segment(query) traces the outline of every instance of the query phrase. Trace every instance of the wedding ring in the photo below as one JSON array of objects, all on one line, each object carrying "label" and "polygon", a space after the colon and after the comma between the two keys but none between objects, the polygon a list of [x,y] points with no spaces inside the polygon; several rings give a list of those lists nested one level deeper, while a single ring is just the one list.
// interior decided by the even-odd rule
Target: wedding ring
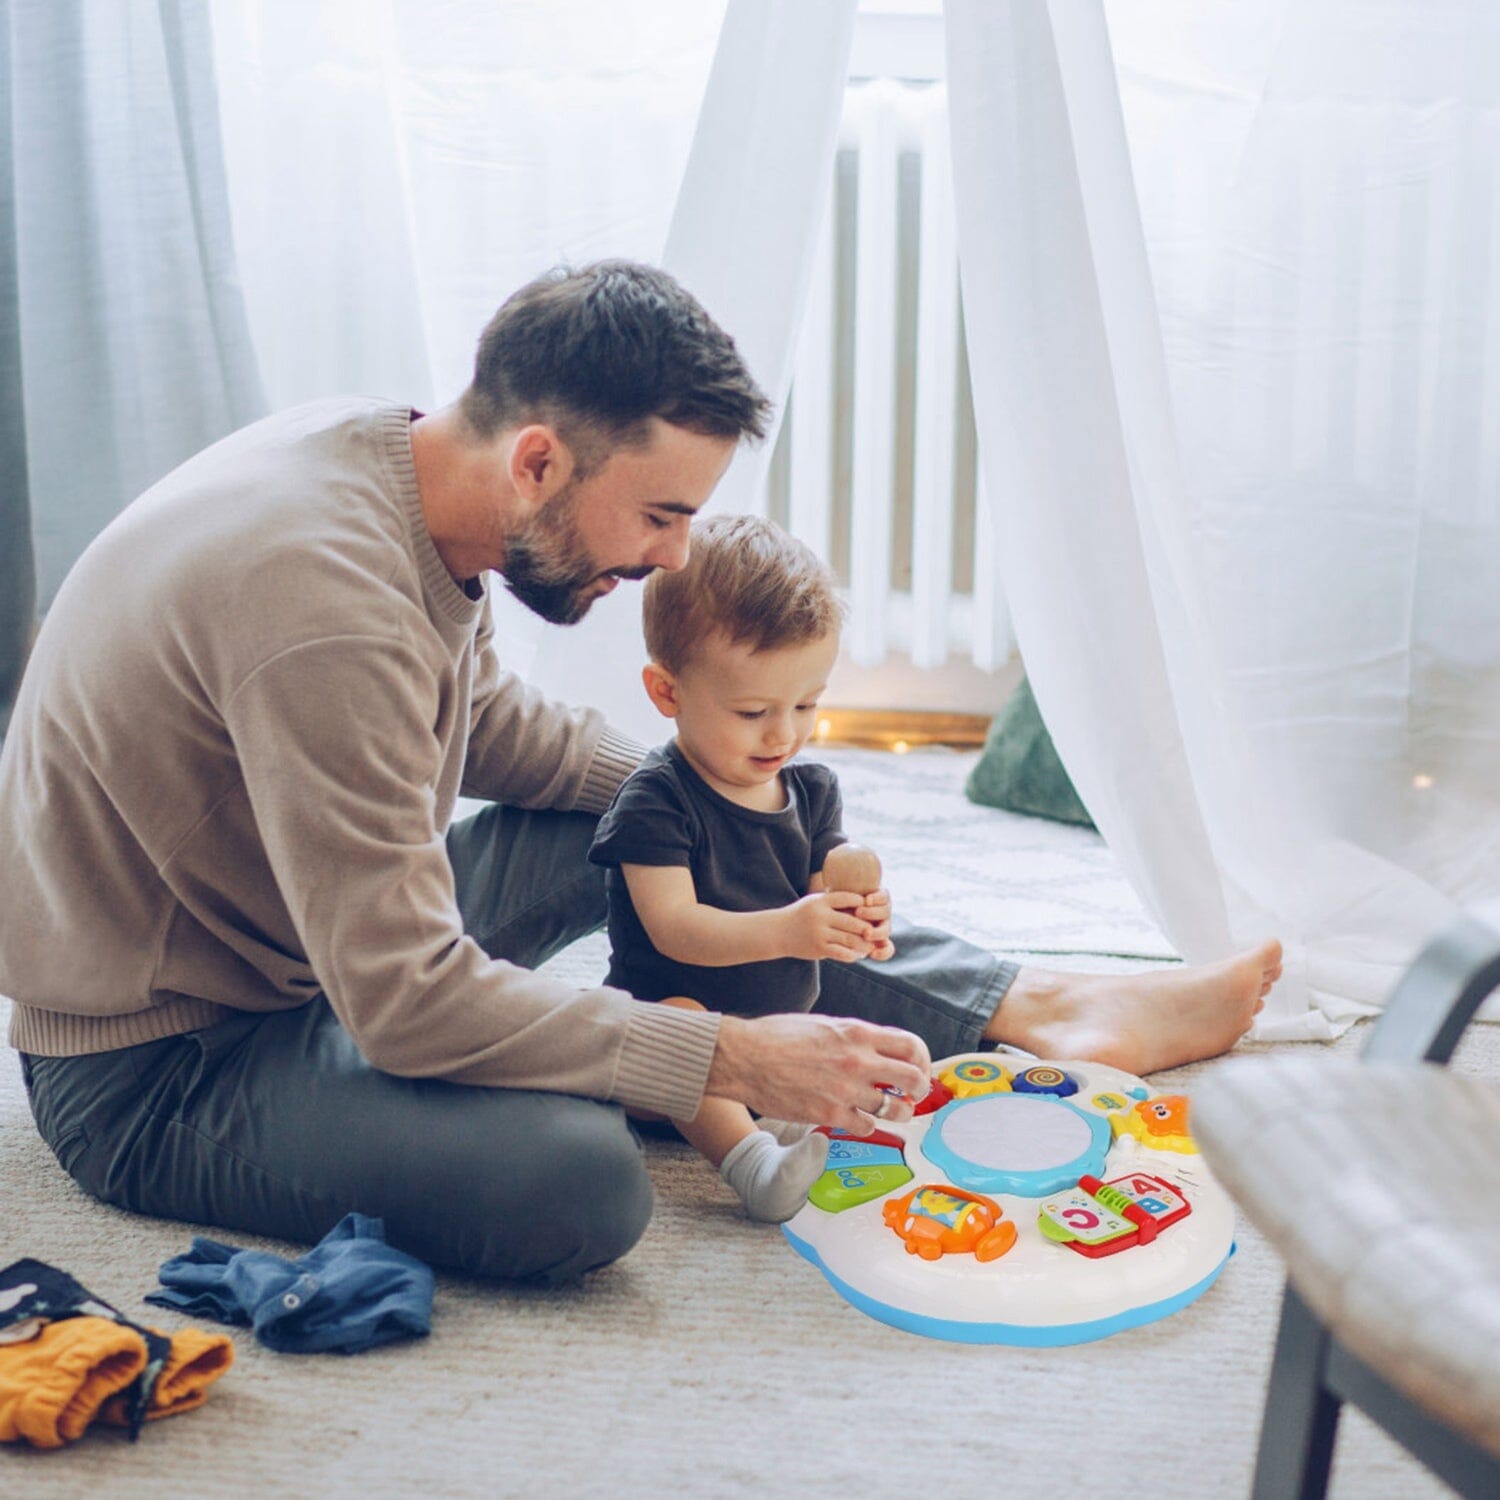
[{"label": "wedding ring", "polygon": [[875,1111],[871,1112],[873,1118],[879,1120],[887,1120],[889,1108],[892,1102],[893,1096],[888,1094],[883,1094],[879,1105]]}]

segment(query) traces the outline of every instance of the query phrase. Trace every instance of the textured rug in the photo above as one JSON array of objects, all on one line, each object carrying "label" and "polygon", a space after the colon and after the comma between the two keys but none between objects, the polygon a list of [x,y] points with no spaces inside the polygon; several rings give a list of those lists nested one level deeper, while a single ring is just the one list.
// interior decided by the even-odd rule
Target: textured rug
[{"label": "textured rug", "polygon": [[[561,1294],[441,1277],[430,1338],[354,1357],[276,1355],[237,1333],[238,1362],[200,1411],[150,1427],[135,1446],[104,1431],[59,1454],[0,1449],[0,1495],[26,1500],[174,1500],[178,1497],[408,1497],[861,1496],[1112,1493],[1123,1488],[1190,1500],[1247,1493],[1281,1284],[1278,1261],[1252,1229],[1242,1225],[1238,1252],[1212,1291],[1176,1317],[1094,1344],[1046,1351],[936,1343],[876,1324],[843,1302],[775,1231],[746,1223],[713,1173],[684,1146],[652,1139],[647,1145],[659,1209],[643,1241],[625,1260]],[[973,807],[960,796],[970,757],[932,751],[897,757],[848,751],[828,755],[843,775],[849,831],[880,849],[900,908],[1006,953],[1047,954],[1051,966],[1123,970],[1169,952],[1095,835]],[[59,1265],[124,1310],[175,1327],[184,1321],[140,1303],[158,1266],[205,1227],[144,1219],[88,1201],[63,1174],[31,1128],[14,1055],[0,1048],[0,1263],[29,1254]],[[1332,1494],[1374,1500],[1416,1500],[1448,1493],[1355,1412],[1343,1420]],[[1500,1027],[1473,1029],[1455,1065],[1500,1079]],[[603,973],[604,946],[596,938],[563,954],[551,967],[586,983]],[[1162,1086],[1211,1089],[1214,1063],[1159,1076]],[[1326,1050],[1349,1053],[1364,1040],[1359,1027]],[[237,1241],[295,1255],[297,1248],[236,1236]]]}]

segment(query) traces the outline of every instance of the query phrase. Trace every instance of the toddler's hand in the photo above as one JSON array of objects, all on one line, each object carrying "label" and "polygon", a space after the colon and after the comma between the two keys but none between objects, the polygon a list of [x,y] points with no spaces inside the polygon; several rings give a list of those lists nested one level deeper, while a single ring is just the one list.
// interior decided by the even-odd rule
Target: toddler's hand
[{"label": "toddler's hand", "polygon": [[889,892],[882,888],[865,894],[862,898],[862,903],[855,911],[856,916],[870,924],[871,930],[869,940],[871,948],[869,956],[873,959],[883,961],[893,956],[895,950],[890,935],[891,905]]},{"label": "toddler's hand", "polygon": [[871,925],[854,914],[854,909],[863,903],[864,897],[848,892],[821,892],[807,895],[784,909],[787,937],[786,956],[812,960],[832,959],[844,962],[852,962],[871,955]]}]

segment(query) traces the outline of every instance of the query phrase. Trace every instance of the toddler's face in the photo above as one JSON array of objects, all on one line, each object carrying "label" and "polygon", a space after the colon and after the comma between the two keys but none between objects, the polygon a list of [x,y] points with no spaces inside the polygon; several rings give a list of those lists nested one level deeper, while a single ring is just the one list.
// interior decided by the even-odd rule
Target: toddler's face
[{"label": "toddler's face", "polygon": [[815,728],[817,707],[838,652],[838,636],[830,635],[816,642],[759,652],[714,637],[703,643],[685,670],[675,678],[677,740],[686,758],[711,785],[728,796],[773,782],[783,765],[803,747]]}]

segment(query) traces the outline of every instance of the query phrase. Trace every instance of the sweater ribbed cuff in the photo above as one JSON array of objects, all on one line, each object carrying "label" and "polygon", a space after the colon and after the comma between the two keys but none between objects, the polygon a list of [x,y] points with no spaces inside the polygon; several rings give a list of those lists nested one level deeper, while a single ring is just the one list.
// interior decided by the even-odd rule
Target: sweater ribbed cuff
[{"label": "sweater ribbed cuff", "polygon": [[640,1002],[629,1020],[609,1098],[628,1107],[659,1113],[674,1119],[691,1120],[701,1105],[717,1043],[721,1015],[715,1012],[687,1010],[668,1005]]},{"label": "sweater ribbed cuff", "polygon": [[645,756],[646,748],[637,741],[606,726],[596,748],[575,805],[576,810],[600,814],[607,810],[619,787]]}]

